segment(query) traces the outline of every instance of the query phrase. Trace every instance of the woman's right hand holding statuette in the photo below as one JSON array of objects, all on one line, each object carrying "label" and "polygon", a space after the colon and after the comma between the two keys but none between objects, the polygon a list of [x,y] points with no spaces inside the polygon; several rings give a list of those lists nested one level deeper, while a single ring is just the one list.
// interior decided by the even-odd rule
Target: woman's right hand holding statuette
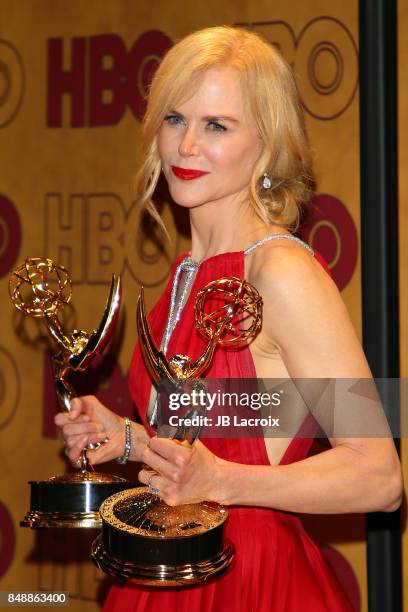
[{"label": "woman's right hand holding statuette", "polygon": [[[76,397],[72,400],[70,413],[58,413],[55,417],[55,424],[62,428],[62,434],[65,445],[65,452],[71,462],[76,464],[85,445],[104,442],[98,449],[87,452],[89,463],[93,465],[113,460],[123,455],[125,436],[124,419],[106,407],[93,395]],[[138,428],[142,431],[142,427],[132,423],[132,428]],[[133,444],[134,451],[130,459],[138,451]],[[147,434],[143,434],[142,438],[147,438]]]}]

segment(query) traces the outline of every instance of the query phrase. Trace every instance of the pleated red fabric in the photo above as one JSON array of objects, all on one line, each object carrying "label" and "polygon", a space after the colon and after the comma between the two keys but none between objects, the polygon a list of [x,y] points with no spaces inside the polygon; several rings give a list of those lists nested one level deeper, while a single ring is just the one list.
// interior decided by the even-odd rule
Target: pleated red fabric
[{"label": "pleated red fabric", "polygon": [[[305,532],[297,514],[262,508],[234,506],[228,508],[229,515],[225,528],[225,534],[234,544],[236,555],[232,566],[226,574],[203,586],[171,589],[147,588],[132,586],[112,586],[104,607],[105,612],[133,611],[165,612],[274,612],[352,612],[352,607],[329,566],[317,546]],[[201,354],[206,343],[195,331],[193,304],[196,292],[209,282],[218,278],[229,276],[244,278],[244,253],[240,251],[215,256],[203,261],[199,268],[188,300],[170,341],[168,355],[179,353],[195,358]],[[228,439],[215,438],[202,440],[210,450],[223,459],[245,464],[269,465],[268,457],[263,437]],[[216,350],[214,359],[206,377],[211,378],[257,378],[250,349],[246,346],[237,350]],[[144,365],[138,344],[136,345],[129,373],[129,385],[136,407],[147,430],[154,435],[146,420],[145,414],[151,388],[151,381]],[[306,458],[318,426],[308,417],[302,425],[303,431],[291,441],[280,463],[287,464]],[[149,318],[153,336],[159,345],[163,334],[169,309],[170,297],[174,273],[184,254],[175,263],[166,289],[150,313]],[[316,255],[320,262],[327,268],[321,257]]]}]

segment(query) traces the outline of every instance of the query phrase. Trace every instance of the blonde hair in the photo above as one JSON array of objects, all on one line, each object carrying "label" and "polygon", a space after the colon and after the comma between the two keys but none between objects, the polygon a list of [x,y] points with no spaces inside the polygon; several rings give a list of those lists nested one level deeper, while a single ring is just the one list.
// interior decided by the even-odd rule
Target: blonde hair
[{"label": "blonde hair", "polygon": [[[159,214],[152,200],[161,171],[161,166],[157,148],[158,131],[167,113],[197,90],[206,71],[216,67],[229,67],[238,71],[244,93],[264,144],[263,151],[253,171],[249,187],[250,202],[257,215],[267,224],[273,223],[295,230],[298,224],[302,205],[310,199],[312,179],[311,156],[304,126],[303,112],[291,68],[276,49],[252,32],[236,28],[222,26],[203,29],[187,36],[170,49],[157,70],[150,89],[142,136],[142,154],[141,165],[136,178],[136,195],[143,208],[151,214],[161,227],[165,229]],[[273,183],[270,189],[263,189],[261,178],[266,171]]]}]

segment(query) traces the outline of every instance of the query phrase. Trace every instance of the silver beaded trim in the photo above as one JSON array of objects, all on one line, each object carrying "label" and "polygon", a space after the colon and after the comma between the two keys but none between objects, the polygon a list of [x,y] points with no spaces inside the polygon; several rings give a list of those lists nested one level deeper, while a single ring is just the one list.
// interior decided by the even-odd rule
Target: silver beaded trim
[{"label": "silver beaded trim", "polygon": [[[195,274],[201,264],[194,262],[189,255],[180,263],[175,272],[171,294],[168,318],[162,340],[161,347],[162,352],[166,355],[172,334],[179,320],[190,290],[192,286]],[[152,411],[148,418],[150,426],[154,426],[157,422],[158,402],[157,396]],[[181,295],[177,300],[177,293],[182,272],[185,272],[186,274],[183,290]]]},{"label": "silver beaded trim", "polygon": [[297,237],[289,234],[274,234],[269,236],[268,236],[259,241],[252,245],[244,251],[244,254],[247,255],[254,251],[255,249],[272,240],[277,239],[285,239],[290,240],[296,242],[302,246],[306,249],[314,256],[314,249]]},{"label": "silver beaded trim", "polygon": [[[187,298],[191,288],[195,274],[200,265],[199,263],[193,261],[189,255],[179,265],[175,273],[171,295],[168,319],[163,337],[161,348],[164,354],[166,354],[171,337],[175,327],[179,320]],[[182,293],[177,301],[177,293],[182,271],[186,273],[185,281]]]},{"label": "silver beaded trim", "polygon": [[131,422],[127,416],[124,420],[125,424],[125,439],[124,452],[123,456],[117,458],[115,463],[121,464],[125,464],[128,460],[130,455],[131,447]]}]

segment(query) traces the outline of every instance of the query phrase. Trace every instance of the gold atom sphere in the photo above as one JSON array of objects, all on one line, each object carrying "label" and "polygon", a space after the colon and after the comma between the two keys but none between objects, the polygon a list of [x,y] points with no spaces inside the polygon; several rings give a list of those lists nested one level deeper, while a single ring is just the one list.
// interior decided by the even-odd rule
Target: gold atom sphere
[{"label": "gold atom sphere", "polygon": [[262,299],[256,288],[246,281],[235,277],[228,277],[215,280],[209,283],[197,293],[194,303],[196,327],[201,334],[210,339],[219,334],[218,342],[222,345],[241,345],[257,335],[262,325]]},{"label": "gold atom sphere", "polygon": [[15,307],[24,313],[36,318],[55,315],[59,309],[70,301],[72,293],[71,281],[68,271],[62,266],[57,266],[50,258],[37,258],[31,257],[26,259],[24,263],[18,266],[12,273],[9,280],[9,295]]}]

